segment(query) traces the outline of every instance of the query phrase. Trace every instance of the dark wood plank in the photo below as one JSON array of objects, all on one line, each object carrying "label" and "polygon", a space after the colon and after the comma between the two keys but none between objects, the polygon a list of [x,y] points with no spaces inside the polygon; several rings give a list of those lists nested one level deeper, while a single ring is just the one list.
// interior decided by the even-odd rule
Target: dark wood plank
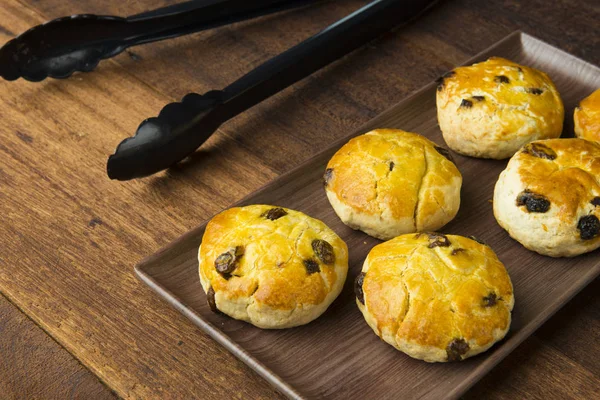
[{"label": "dark wood plank", "polygon": [[[132,397],[231,397],[232,392],[244,397],[270,397],[276,395],[267,385],[132,278],[131,264],[314,154],[318,150],[346,134],[445,71],[519,27],[596,64],[600,63],[597,29],[599,11],[595,1],[488,1],[464,0],[446,1],[411,27],[390,34],[225,125],[190,162],[157,177],[124,184],[107,181],[104,174],[104,160],[121,139],[131,134],[142,119],[156,114],[162,106],[191,90],[200,92],[225,85],[254,66],[365,3],[357,0],[340,0],[323,5],[133,49],[138,58],[125,53],[114,62],[104,62],[97,73],[77,76],[67,82],[0,84],[0,186],[0,210],[6,222],[0,224],[0,240],[2,244],[0,287],[62,344],[120,394]],[[109,1],[96,3],[52,0],[5,0],[0,8],[0,43],[44,19],[80,12],[128,15],[166,2],[156,0],[140,2]],[[571,337],[574,348],[593,334],[586,324]]]},{"label": "dark wood plank", "polygon": [[100,400],[117,398],[114,394],[105,386],[93,374],[74,359],[72,355],[54,341],[41,329],[0,294],[0,361],[0,397],[5,400],[18,399],[95,399]]},{"label": "dark wood plank", "polygon": [[[255,159],[256,167],[247,165],[228,167],[218,155],[220,146],[218,137],[210,145],[214,152],[204,160],[207,167],[203,185],[177,189],[171,185],[182,178],[176,170],[170,173],[171,178],[121,184],[109,181],[105,174],[105,161],[122,132],[132,129],[143,116],[168,100],[120,69],[108,68],[96,74],[80,76],[65,82],[48,81],[41,84],[0,82],[0,213],[4,216],[1,225],[0,288],[60,343],[121,396],[128,398],[219,398],[225,393],[253,398],[276,397],[276,392],[232,356],[163,303],[135,278],[132,268],[134,263],[160,246],[163,242],[192,227],[200,218],[231,202],[227,196],[237,195],[255,181],[271,179],[274,175]],[[11,1],[5,1],[0,11],[0,19],[10,32],[19,31],[39,21],[34,14]],[[253,155],[237,155],[250,161]],[[184,212],[178,203],[187,204]]]}]

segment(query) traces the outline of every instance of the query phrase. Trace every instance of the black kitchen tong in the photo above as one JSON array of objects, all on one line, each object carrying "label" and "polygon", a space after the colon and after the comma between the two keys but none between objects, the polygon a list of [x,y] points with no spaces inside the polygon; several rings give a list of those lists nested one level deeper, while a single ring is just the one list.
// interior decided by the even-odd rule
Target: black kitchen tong
[{"label": "black kitchen tong", "polygon": [[112,156],[108,159],[107,172],[110,179],[127,180],[150,175],[170,167],[194,152],[220,125],[258,103],[318,70],[368,42],[401,23],[405,23],[418,15],[437,0],[376,0],[301,43],[274,57],[223,89],[210,91],[202,95],[194,93],[187,94],[180,103],[171,103],[164,107],[157,117],[150,118],[142,122],[135,135],[121,142]]},{"label": "black kitchen tong", "polygon": [[[213,90],[203,94],[189,93],[180,102],[167,104],[157,116],[141,122],[135,135],[122,141],[108,160],[107,172],[110,179],[126,180],[147,176],[168,168],[192,154],[220,125],[251,107],[367,43],[394,27],[412,20],[438,0],[375,0],[310,38],[262,64],[222,90]],[[204,1],[200,7],[198,1],[179,4],[126,18],[83,15],[59,19],[31,29],[0,48],[0,75],[9,80],[21,77],[37,82],[47,77],[64,78],[76,71],[90,71],[103,59],[114,56],[130,46],[173,37],[309,3],[309,0],[250,1],[246,0]],[[62,48],[62,54],[47,50]]]},{"label": "black kitchen tong", "polygon": [[113,57],[129,47],[176,37],[292,8],[314,3],[319,0],[194,0],[123,18],[115,16],[102,16],[85,14],[59,18],[34,27],[13,39],[0,48],[0,76],[10,81],[20,78],[35,82],[43,80],[48,76],[61,79],[66,78],[76,71],[88,72],[94,69],[101,60]]}]

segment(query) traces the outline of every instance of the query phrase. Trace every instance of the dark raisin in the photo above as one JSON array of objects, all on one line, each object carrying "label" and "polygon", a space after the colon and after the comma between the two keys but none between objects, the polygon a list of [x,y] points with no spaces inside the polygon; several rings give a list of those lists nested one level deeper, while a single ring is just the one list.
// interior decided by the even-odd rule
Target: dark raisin
[{"label": "dark raisin", "polygon": [[450,71],[448,72],[437,79],[436,81],[438,84],[437,89],[438,91],[442,91],[445,85],[445,79],[449,78],[455,75],[456,74],[455,71]]},{"label": "dark raisin", "polygon": [[233,248],[217,257],[215,261],[215,267],[218,272],[222,274],[229,274],[235,270],[238,264],[239,258],[244,254],[244,250],[242,246],[238,246]]},{"label": "dark raisin", "polygon": [[537,95],[541,95],[543,92],[543,90],[539,88],[526,88],[525,91],[530,94]]},{"label": "dark raisin", "polygon": [[448,361],[458,361],[462,360],[462,356],[468,352],[470,348],[467,342],[463,339],[453,339],[448,345],[446,349]]},{"label": "dark raisin", "polygon": [[395,163],[392,161],[390,161],[389,166],[389,171],[393,171],[394,167],[395,167]]},{"label": "dark raisin", "polygon": [[597,207],[600,206],[600,196],[599,196],[595,197],[595,198],[591,200],[591,204]]},{"label": "dark raisin", "polygon": [[285,210],[285,209],[278,207],[270,209],[261,215],[261,216],[273,221],[278,219],[288,214]]},{"label": "dark raisin", "polygon": [[435,150],[447,159],[452,162],[455,163],[455,162],[450,152],[446,149],[438,146],[434,146]]},{"label": "dark raisin", "polygon": [[462,252],[466,252],[466,249],[462,248],[457,248],[452,250],[451,255],[456,255]]},{"label": "dark raisin", "polygon": [[594,215],[588,215],[580,218],[578,223],[577,228],[580,232],[580,236],[582,240],[588,240],[592,239],[596,237],[600,234],[600,220]]},{"label": "dark raisin", "polygon": [[523,152],[539,158],[551,160],[555,160],[557,156],[556,152],[549,147],[543,144],[539,143],[531,143],[524,146]]},{"label": "dark raisin", "polygon": [[364,297],[363,287],[364,279],[366,274],[362,271],[356,278],[354,284],[354,290],[356,297],[363,305],[365,304]]},{"label": "dark raisin", "polygon": [[469,238],[475,241],[480,244],[485,245],[487,245],[487,243],[486,243],[482,240],[474,236],[469,236]]},{"label": "dark raisin", "polygon": [[497,83],[501,83],[506,84],[510,83],[510,82],[509,78],[503,75],[499,75],[501,76],[495,76],[494,81]]},{"label": "dark raisin", "polygon": [[496,293],[492,292],[488,294],[488,296],[483,297],[483,307],[490,307],[494,306],[497,302],[497,297]]},{"label": "dark raisin", "polygon": [[335,260],[335,256],[333,248],[328,242],[320,239],[314,239],[311,244],[314,252],[318,259],[322,261],[325,264],[330,265],[334,264]]},{"label": "dark raisin", "polygon": [[211,287],[210,287],[207,293],[207,301],[210,308],[212,312],[219,313],[220,313],[216,305],[215,294],[215,290]]},{"label": "dark raisin", "polygon": [[550,207],[550,202],[545,196],[531,192],[530,190],[526,189],[517,196],[516,202],[517,206],[522,206],[524,205],[529,212],[544,213],[548,211]]},{"label": "dark raisin", "polygon": [[332,177],[333,173],[333,168],[327,168],[323,176],[323,182],[324,186],[327,186]]},{"label": "dark raisin", "polygon": [[462,99],[460,106],[460,108],[470,108],[474,105],[473,104],[471,101],[464,99]]},{"label": "dark raisin", "polygon": [[430,242],[428,246],[429,248],[442,247],[449,247],[451,244],[449,240],[445,235],[437,233],[427,233]]},{"label": "dark raisin", "polygon": [[317,272],[320,272],[320,268],[318,262],[313,259],[307,259],[305,260],[304,261],[304,265],[306,269],[308,274],[310,275]]},{"label": "dark raisin", "polygon": [[479,102],[486,100],[485,99],[485,97],[483,96],[472,96],[472,100],[473,99]]}]

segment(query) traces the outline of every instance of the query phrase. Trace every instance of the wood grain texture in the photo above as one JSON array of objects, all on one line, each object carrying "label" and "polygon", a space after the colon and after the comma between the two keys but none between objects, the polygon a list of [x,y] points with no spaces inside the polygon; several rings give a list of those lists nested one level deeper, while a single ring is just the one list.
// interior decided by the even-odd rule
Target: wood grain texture
[{"label": "wood grain texture", "polygon": [[[328,160],[350,137],[345,137],[294,170],[243,200],[241,204],[271,204],[301,211],[324,222],[346,242],[350,250],[348,279],[342,293],[325,314],[312,323],[295,329],[266,331],[211,311],[198,278],[197,250],[204,232],[204,224],[196,228],[135,267],[141,278],[195,323],[291,398],[361,399],[367,397],[377,398],[430,399],[455,398],[461,395],[523,341],[563,304],[600,274],[598,251],[575,258],[551,259],[529,251],[512,239],[495,221],[490,202],[497,177],[506,165],[506,161],[486,160],[453,155],[463,178],[460,213],[441,232],[466,236],[475,235],[493,248],[507,268],[514,286],[515,300],[511,328],[506,338],[486,353],[460,363],[428,364],[399,354],[394,348],[381,342],[364,322],[355,304],[353,284],[370,249],[380,241],[345,226],[335,214],[326,197],[322,179]],[[559,90],[567,111],[571,113],[579,100],[600,85],[600,68],[595,67],[526,35],[513,34],[466,63],[482,61],[494,55],[506,58],[547,72]],[[419,133],[439,144],[444,143],[438,126],[435,103],[436,83],[431,83],[360,128],[353,136],[378,127],[397,128]],[[567,124],[564,135],[572,134],[572,127]]]},{"label": "wood grain texture", "polygon": [[[108,182],[104,172],[106,158],[120,140],[133,133],[141,119],[155,115],[165,103],[181,98],[187,91],[203,91],[225,85],[253,67],[365,3],[357,0],[340,0],[161,43],[135,48],[112,61],[103,62],[97,72],[77,75],[66,81],[0,83],[0,248],[0,290],[122,396],[128,398],[170,398],[275,397],[273,389],[135,280],[130,269],[135,262],[314,154],[441,74],[514,30],[519,28],[599,65],[597,25],[599,11],[595,0],[521,1],[446,0],[412,26],[388,35],[227,123],[191,160],[159,176],[129,183]],[[0,9],[0,43],[44,20],[80,12],[127,15],[167,3],[160,0],[87,2],[48,0],[3,0]],[[524,380],[514,371],[506,372],[511,387],[502,384],[486,386],[486,393],[525,393],[538,385],[558,389],[564,384],[538,373],[539,366],[520,361],[532,378]],[[582,324],[573,332],[559,319],[555,330],[569,333],[569,346],[553,344],[578,365],[589,365],[589,359],[572,349],[590,347],[595,325]],[[597,321],[597,315],[585,308],[584,315]],[[538,347],[533,353],[547,355],[547,347]],[[540,338],[542,343],[551,343],[550,338]]]},{"label": "wood grain texture", "polygon": [[13,305],[0,294],[0,361],[0,396],[3,400],[32,399],[94,399],[101,400],[116,399],[115,395],[92,374],[72,357],[66,350],[62,348]]}]

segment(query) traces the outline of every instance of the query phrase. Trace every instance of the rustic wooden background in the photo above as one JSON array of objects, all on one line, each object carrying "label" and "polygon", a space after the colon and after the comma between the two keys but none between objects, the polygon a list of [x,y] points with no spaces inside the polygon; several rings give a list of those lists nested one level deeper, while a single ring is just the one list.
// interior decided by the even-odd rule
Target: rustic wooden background
[{"label": "rustic wooden background", "polygon": [[[519,28],[595,64],[600,64],[600,3],[594,0],[445,1],[409,27],[391,33],[258,106],[222,127],[197,154],[181,165],[155,177],[124,183],[109,181],[105,173],[105,160],[119,141],[133,133],[141,120],[155,115],[165,103],[180,99],[185,93],[223,87],[252,68],[363,5],[365,1],[339,0],[160,43],[135,48],[102,65],[92,74],[79,74],[66,81],[49,80],[42,83],[0,82],[0,293],[0,398],[176,398],[273,398],[279,396],[269,385],[154,295],[132,275],[133,264],[214,214],[288,170],[464,60]],[[600,281],[594,282],[467,394],[466,398],[593,398],[600,390]],[[91,2],[68,0],[0,0],[0,44],[34,25],[56,17],[78,13],[128,15],[174,2],[160,0]]]}]

